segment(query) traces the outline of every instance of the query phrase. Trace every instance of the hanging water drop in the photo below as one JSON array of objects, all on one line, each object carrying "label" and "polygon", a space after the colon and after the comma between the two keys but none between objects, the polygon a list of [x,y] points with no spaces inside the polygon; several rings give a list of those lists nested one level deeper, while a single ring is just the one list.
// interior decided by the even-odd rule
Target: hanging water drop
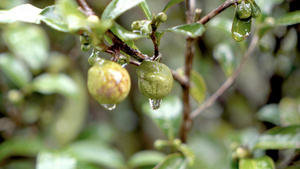
[{"label": "hanging water drop", "polygon": [[98,51],[94,49],[93,50],[88,60],[88,62],[90,65],[94,65],[97,61],[97,60],[101,59],[99,57],[99,51]]},{"label": "hanging water drop", "polygon": [[162,99],[150,99],[149,97],[149,100],[150,106],[152,110],[156,110],[159,109],[162,102]]},{"label": "hanging water drop", "polygon": [[124,69],[128,64],[127,63],[124,63],[121,65]]},{"label": "hanging water drop", "polygon": [[105,109],[110,110],[114,110],[115,109],[117,105],[115,104],[101,104]]}]

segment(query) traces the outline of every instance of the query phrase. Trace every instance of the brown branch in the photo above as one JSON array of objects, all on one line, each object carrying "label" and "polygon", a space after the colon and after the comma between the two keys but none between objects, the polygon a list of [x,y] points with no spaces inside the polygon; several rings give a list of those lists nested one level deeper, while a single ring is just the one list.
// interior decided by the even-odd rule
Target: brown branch
[{"label": "brown branch", "polygon": [[217,8],[215,9],[207,15],[202,18],[198,21],[198,23],[205,24],[209,21],[214,17],[229,7],[234,4],[239,2],[241,0],[226,0],[224,3]]},{"label": "brown branch", "polygon": [[94,15],[96,14],[93,12],[93,11],[88,5],[85,0],[76,0],[76,1],[78,4],[84,11],[87,16]]},{"label": "brown branch", "polygon": [[204,110],[209,107],[225,92],[235,81],[244,65],[248,59],[251,55],[259,39],[257,35],[255,35],[252,40],[249,47],[244,56],[238,67],[235,71],[222,85],[214,94],[199,107],[191,113],[191,116],[192,120],[194,118],[203,112],[203,110]]},{"label": "brown branch", "polygon": [[[191,108],[190,106],[189,93],[190,86],[188,85],[186,86],[182,86],[183,90],[183,119],[181,124],[180,133],[180,138],[183,143],[187,143],[187,135],[192,123],[190,116]],[[185,50],[185,64],[184,71],[188,82],[190,82],[190,76],[192,68],[192,64],[194,53],[194,45],[195,39],[193,38],[187,37],[186,42],[187,42]],[[195,0],[186,0],[186,13],[187,17],[186,22],[189,24],[193,22],[193,14],[194,10]]]}]

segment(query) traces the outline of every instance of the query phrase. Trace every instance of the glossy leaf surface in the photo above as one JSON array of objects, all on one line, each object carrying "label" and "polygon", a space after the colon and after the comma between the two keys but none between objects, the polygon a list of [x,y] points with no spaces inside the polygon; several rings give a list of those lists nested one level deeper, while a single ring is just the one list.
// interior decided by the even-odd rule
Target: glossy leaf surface
[{"label": "glossy leaf surface", "polygon": [[144,13],[147,19],[148,20],[152,20],[152,15],[149,7],[147,2],[146,1],[146,0],[143,1],[145,2],[141,2],[139,5],[139,6],[142,10]]},{"label": "glossy leaf surface", "polygon": [[39,23],[39,14],[42,10],[30,4],[24,4],[17,6],[9,10],[0,10],[0,23],[10,23],[18,21],[32,23]]},{"label": "glossy leaf surface", "polygon": [[62,19],[58,14],[57,9],[56,11],[56,6],[52,5],[54,6],[49,6],[43,9],[43,10],[40,14],[40,20],[47,24],[49,26],[56,30],[64,32],[68,32],[68,26]]},{"label": "glossy leaf surface", "polygon": [[292,25],[295,24],[300,23],[300,10],[292,12],[291,12],[285,15],[280,17],[280,18],[276,20],[275,25],[282,26]]},{"label": "glossy leaf surface", "polygon": [[280,125],[280,121],[279,110],[278,104],[270,104],[263,106],[257,113],[258,119],[262,121],[266,121],[272,123],[276,125]]},{"label": "glossy leaf surface", "polygon": [[106,20],[106,19],[113,20],[114,20],[119,16],[128,10],[134,7],[143,2],[145,1],[143,0],[114,0],[110,2],[110,3],[105,9],[102,14],[101,19]]},{"label": "glossy leaf surface", "polygon": [[163,12],[167,12],[165,11],[167,10],[174,5],[183,1],[185,0],[170,0],[163,10]]},{"label": "glossy leaf surface", "polygon": [[300,126],[291,126],[287,127],[276,127],[268,131],[261,136],[260,137],[254,147],[254,148],[259,149],[281,149],[296,148],[300,148]]},{"label": "glossy leaf surface", "polygon": [[263,156],[263,157],[255,159],[241,159],[239,163],[239,169],[275,169],[275,165],[273,159],[268,156]]},{"label": "glossy leaf surface", "polygon": [[191,24],[181,25],[170,28],[165,31],[172,32],[173,32],[181,34],[192,37],[193,38],[195,38],[202,35],[205,31],[205,29],[203,25],[199,23],[193,23]]}]

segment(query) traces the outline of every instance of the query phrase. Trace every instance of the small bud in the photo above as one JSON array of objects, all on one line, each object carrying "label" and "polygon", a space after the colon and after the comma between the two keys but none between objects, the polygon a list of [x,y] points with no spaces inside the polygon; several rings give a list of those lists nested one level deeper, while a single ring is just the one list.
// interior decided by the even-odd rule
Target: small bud
[{"label": "small bud", "polygon": [[131,25],[132,30],[140,30],[142,27],[141,23],[139,22],[141,21],[134,21]]},{"label": "small bud", "polygon": [[156,19],[157,21],[161,22],[165,22],[167,19],[167,15],[163,12],[161,12],[157,14]]}]

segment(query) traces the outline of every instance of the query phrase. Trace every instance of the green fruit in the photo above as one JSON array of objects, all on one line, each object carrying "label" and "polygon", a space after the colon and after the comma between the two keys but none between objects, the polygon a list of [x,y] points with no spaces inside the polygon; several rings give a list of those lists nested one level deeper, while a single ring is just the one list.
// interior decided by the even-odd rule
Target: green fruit
[{"label": "green fruit", "polygon": [[173,78],[172,74],[170,70],[166,65],[156,61],[144,60],[137,69],[138,81],[138,87],[142,94],[148,98],[153,99],[161,99],[169,94],[173,86]]},{"label": "green fruit", "polygon": [[233,39],[239,42],[243,41],[244,39],[250,35],[252,20],[250,16],[250,18],[241,20],[237,15],[237,11],[236,9],[235,15],[233,20],[232,29],[232,31],[231,29]]},{"label": "green fruit", "polygon": [[241,19],[247,19],[251,17],[252,12],[251,7],[251,3],[247,1],[248,2],[242,1],[239,5],[238,3],[237,10],[237,16]]},{"label": "green fruit", "polygon": [[104,60],[105,59],[100,59],[89,69],[88,73],[88,77],[87,84],[89,92],[93,98],[99,102],[101,104],[117,104],[123,101],[128,95],[130,90],[131,84],[130,76],[129,75],[126,69],[122,67],[118,64],[112,61]]}]

